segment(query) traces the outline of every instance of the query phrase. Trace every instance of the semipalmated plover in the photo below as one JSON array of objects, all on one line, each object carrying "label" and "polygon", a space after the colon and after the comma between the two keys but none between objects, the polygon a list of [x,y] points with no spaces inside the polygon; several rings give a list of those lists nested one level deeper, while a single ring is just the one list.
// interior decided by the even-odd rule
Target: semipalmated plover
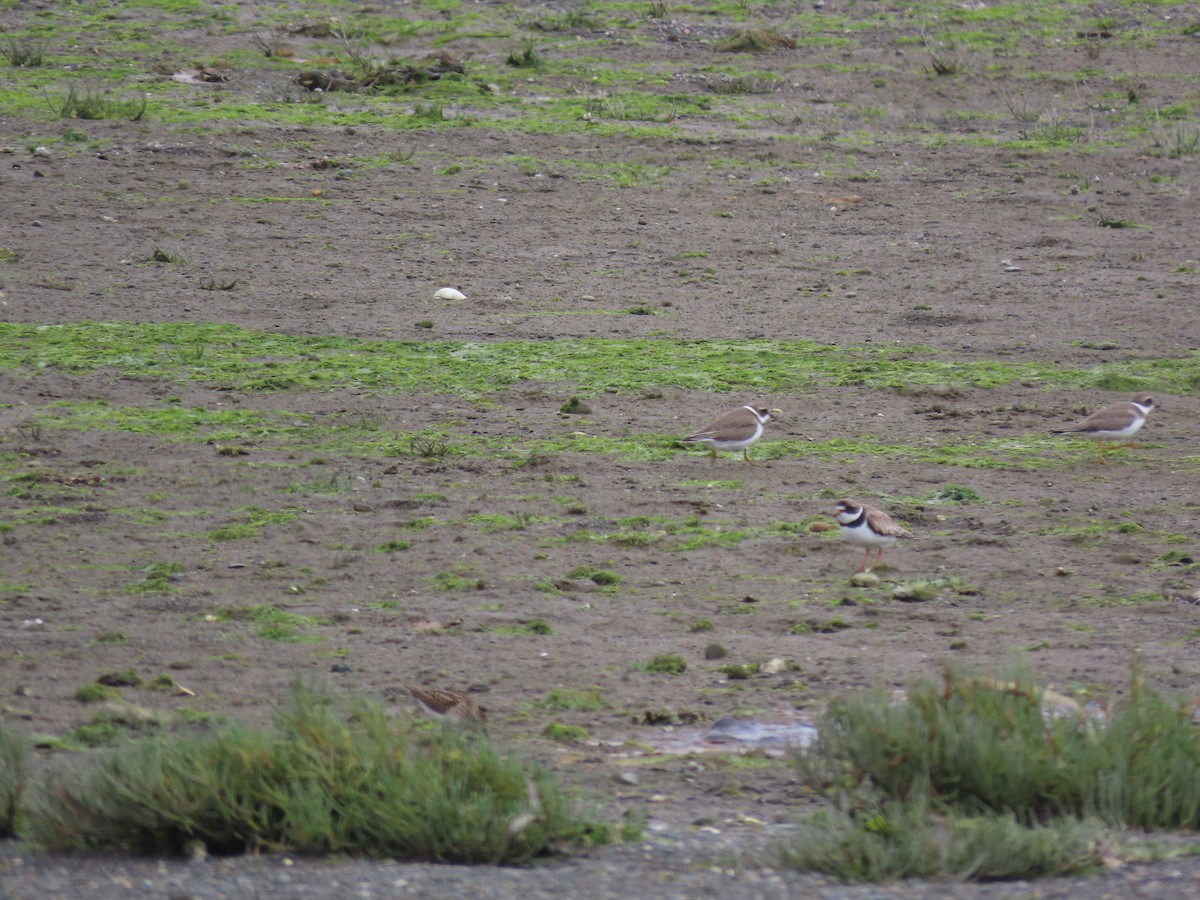
[{"label": "semipalmated plover", "polygon": [[717,450],[742,450],[745,461],[752,465],[757,465],[748,457],[748,448],[761,437],[765,424],[771,421],[773,415],[782,412],[778,409],[770,409],[759,406],[746,405],[723,415],[706,427],[682,439],[685,442],[705,444],[709,447],[711,460],[715,461]]},{"label": "semipalmated plover", "polygon": [[[884,549],[902,537],[913,537],[911,532],[896,524],[890,516],[881,510],[849,500],[841,500],[836,505],[836,518],[839,524],[841,537],[849,543],[865,548],[864,557],[856,572],[867,572],[880,562]],[[867,561],[873,548],[877,550],[875,560],[868,566]]]},{"label": "semipalmated plover", "polygon": [[477,705],[473,698],[468,694],[459,690],[426,688],[409,684],[406,689],[418,702],[424,711],[432,716],[449,724],[465,723],[470,724],[485,725],[487,720],[486,709]]},{"label": "semipalmated plover", "polygon": [[1100,462],[1106,464],[1104,457],[1104,442],[1118,442],[1129,439],[1143,427],[1149,414],[1157,406],[1151,394],[1135,395],[1131,400],[1114,404],[1090,415],[1073,426],[1051,432],[1055,435],[1077,436],[1096,441]]}]

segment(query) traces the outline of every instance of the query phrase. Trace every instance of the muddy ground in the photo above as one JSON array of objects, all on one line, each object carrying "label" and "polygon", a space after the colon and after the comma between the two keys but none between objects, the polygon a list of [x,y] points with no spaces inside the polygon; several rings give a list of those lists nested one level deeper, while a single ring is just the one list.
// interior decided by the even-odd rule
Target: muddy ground
[{"label": "muddy ground", "polygon": [[[793,821],[812,804],[785,763],[739,764],[725,754],[659,756],[726,715],[776,722],[810,722],[832,694],[864,686],[901,687],[950,663],[1000,670],[1018,660],[1054,689],[1102,705],[1125,692],[1135,660],[1154,686],[1191,698],[1197,678],[1196,451],[1200,399],[1162,391],[1139,448],[1111,454],[1107,467],[1075,442],[1047,445],[1044,466],[961,467],[860,452],[808,455],[772,452],[771,439],[933,446],[1045,433],[1129,392],[1022,384],[885,389],[817,383],[794,393],[651,391],[586,396],[590,415],[560,413],[571,383],[509,383],[482,397],[420,396],[379,389],[231,391],[219,384],[21,367],[1,372],[4,469],[0,689],[6,715],[38,734],[67,735],[97,713],[73,695],[103,673],[133,667],[148,681],[165,673],[195,695],[125,687],[125,699],[148,709],[264,720],[297,676],[412,705],[396,692],[405,682],[470,689],[489,710],[492,736],[544,759],[608,818],[629,814],[678,828],[753,829]],[[961,75],[938,78],[902,25],[861,35],[850,49],[779,50],[746,63],[778,75],[778,116],[743,126],[716,117],[679,120],[674,138],[441,127],[422,129],[223,123],[203,131],[150,119],[129,123],[0,118],[2,240],[17,256],[0,267],[2,317],[9,322],[220,322],[281,334],[394,340],[541,341],[576,338],[801,339],[854,347],[927,346],[947,360],[997,360],[1085,369],[1196,353],[1198,164],[1122,134],[1133,95],[1144,107],[1197,103],[1196,37],[1158,33],[1152,40],[1075,39],[971,58]],[[249,433],[218,442],[124,431],[38,427],[60,400],[128,407],[279,410],[390,436],[426,429],[504,439],[503,453],[361,456],[279,450]],[[750,400],[785,411],[753,452],[761,466],[682,448],[648,463],[588,452],[527,453],[522,443],[544,435],[681,435]],[[597,33],[606,58],[670,73],[666,91],[704,93],[715,40],[736,22],[647,19],[635,35]],[[887,505],[918,537],[888,552],[878,586],[850,586],[858,552],[806,527],[844,494]],[[1050,150],[1020,146],[1013,92],[1085,131],[1082,139]],[[664,524],[687,520],[713,531],[778,526],[775,533],[683,550]],[[263,606],[311,617],[294,641],[272,639],[238,611]],[[621,159],[664,174],[624,188],[582,176],[579,164]],[[244,520],[246,506],[292,516],[242,540],[211,540],[212,530]],[[249,96],[273,75],[243,69],[225,83],[192,85],[198,97]],[[554,690],[600,691],[600,710],[557,709],[544,703]],[[247,36],[220,30],[176,36],[212,55]],[[136,591],[153,563],[180,563],[165,592]],[[776,673],[730,681],[719,665],[785,661]],[[923,603],[893,599],[897,584],[934,580],[939,586]],[[588,740],[562,745],[542,735],[552,721],[586,728]],[[675,677],[644,671],[656,654],[682,654],[688,669]],[[584,565],[618,573],[613,589],[570,574]],[[971,489],[978,502],[929,502],[947,484]],[[502,54],[489,42],[464,37],[451,51]],[[1131,34],[1153,19],[1149,11],[1118,19]],[[673,729],[646,723],[646,714],[691,722]],[[11,27],[29,12],[20,4],[2,13]],[[372,549],[400,538],[411,546],[390,554]],[[521,633],[533,619],[549,624],[552,634]],[[449,285],[466,300],[434,300]],[[715,641],[729,656],[705,659]]]}]

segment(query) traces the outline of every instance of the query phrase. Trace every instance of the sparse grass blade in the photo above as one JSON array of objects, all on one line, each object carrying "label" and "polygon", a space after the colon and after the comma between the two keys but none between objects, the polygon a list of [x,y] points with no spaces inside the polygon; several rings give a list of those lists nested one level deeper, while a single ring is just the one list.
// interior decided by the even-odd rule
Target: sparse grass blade
[{"label": "sparse grass blade", "polygon": [[1107,727],[1096,744],[1088,746],[1084,764],[1094,771],[1086,801],[1086,809],[1112,823],[1147,829],[1200,829],[1200,733],[1187,708],[1145,688],[1135,679],[1133,689],[1119,707],[1112,711]]},{"label": "sparse grass blade", "polygon": [[148,101],[144,95],[135,99],[120,99],[111,97],[101,88],[93,86],[80,86],[71,82],[63,94],[47,98],[47,102],[52,112],[59,118],[74,118],[88,120],[123,119],[133,122],[142,120],[147,112]]},{"label": "sparse grass blade", "polygon": [[1146,125],[1152,140],[1152,146],[1158,154],[1171,158],[1187,158],[1196,156],[1200,150],[1200,125],[1177,119],[1170,119],[1164,124],[1161,112],[1155,109],[1153,117],[1147,116]]},{"label": "sparse grass blade", "polygon": [[958,74],[963,70],[964,66],[960,55],[953,45],[947,46],[939,44],[935,45],[926,34],[924,41],[930,62],[927,71],[932,70],[935,75],[944,77]]},{"label": "sparse grass blade", "polygon": [[16,837],[21,807],[29,776],[28,764],[29,742],[25,735],[6,724],[0,722],[0,838]]},{"label": "sparse grass blade", "polygon": [[19,68],[32,68],[42,66],[45,62],[46,42],[31,36],[18,37],[13,35],[7,35],[0,45],[0,54],[11,66]]},{"label": "sparse grass blade", "polygon": [[506,65],[517,68],[539,69],[542,65],[542,59],[535,47],[532,39],[526,39],[519,48],[514,48],[510,50],[506,58]]}]

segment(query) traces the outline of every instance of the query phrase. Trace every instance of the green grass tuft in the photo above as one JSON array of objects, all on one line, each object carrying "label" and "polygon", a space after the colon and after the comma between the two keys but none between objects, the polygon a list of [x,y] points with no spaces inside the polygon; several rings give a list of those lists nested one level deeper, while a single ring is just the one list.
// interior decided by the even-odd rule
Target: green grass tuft
[{"label": "green grass tuft", "polygon": [[561,743],[579,743],[587,740],[589,735],[585,728],[578,726],[554,722],[547,725],[543,731],[543,735],[549,739]]},{"label": "green grass tuft", "polygon": [[301,630],[315,627],[322,623],[315,617],[296,613],[273,606],[263,604],[244,607],[223,609],[215,615],[218,621],[244,621],[256,626],[256,636],[263,639],[286,643],[315,643],[322,640],[320,636],[303,634]]},{"label": "green grass tuft", "polygon": [[388,553],[398,552],[409,549],[411,545],[406,541],[397,539],[373,546],[371,552]]},{"label": "green grass tuft", "polygon": [[[926,681],[913,686],[901,704],[888,692],[869,692],[835,699],[819,723],[817,741],[799,760],[802,780],[839,798],[839,816],[818,828],[808,827],[786,853],[794,864],[816,867],[850,880],[919,876],[1027,877],[1073,870],[1092,862],[1081,837],[1088,821],[1142,829],[1195,829],[1200,827],[1200,733],[1185,704],[1169,701],[1143,685],[1136,675],[1126,698],[1099,722],[1067,698],[1041,691],[1025,676],[1006,680],[949,673],[941,685]],[[989,836],[967,852],[956,843],[973,834]]]},{"label": "green grass tuft", "polygon": [[759,666],[755,663],[749,664],[725,664],[718,667],[717,671],[725,676],[730,680],[746,680],[759,671]]},{"label": "green grass tuft", "polygon": [[617,573],[611,571],[590,566],[581,566],[574,569],[567,574],[567,579],[586,579],[601,587],[616,586],[622,583],[623,577]]},{"label": "green grass tuft", "polygon": [[532,69],[540,69],[543,63],[542,58],[536,49],[532,39],[526,39],[519,48],[512,48],[508,53],[505,60],[506,65],[517,68]]},{"label": "green grass tuft", "polygon": [[119,699],[122,693],[115,687],[96,683],[81,686],[74,694],[74,699],[82,703],[91,703]]},{"label": "green grass tuft", "polygon": [[678,675],[686,671],[687,663],[681,655],[675,654],[660,654],[648,662],[645,667],[647,672],[659,674]]},{"label": "green grass tuft", "polygon": [[548,709],[595,711],[603,709],[606,705],[601,690],[597,688],[585,689],[577,689],[562,687],[552,688],[547,697],[538,704]]},{"label": "green grass tuft", "polygon": [[98,86],[69,83],[64,93],[46,98],[51,111],[56,117],[66,119],[73,118],[89,120],[122,119],[133,122],[142,120],[147,112],[148,102],[144,95],[130,99],[111,97],[108,91]]},{"label": "green grass tuft", "polygon": [[100,685],[106,685],[112,687],[141,687],[143,679],[136,669],[131,668],[101,674],[95,682]]},{"label": "green grass tuft", "polygon": [[23,801],[29,776],[28,766],[30,745],[28,737],[5,722],[0,721],[0,839],[12,838],[17,836]]},{"label": "green grass tuft", "polygon": [[46,61],[45,55],[47,44],[44,40],[30,36],[19,37],[12,35],[7,35],[0,43],[0,54],[11,66],[19,68],[33,68],[42,66]]},{"label": "green grass tuft", "polygon": [[817,812],[802,823],[796,836],[782,851],[783,863],[797,868],[824,872],[846,881],[888,881],[908,878],[997,880],[1062,875],[1088,870],[1100,864],[1096,829],[1068,817],[1025,828],[1007,816],[994,814],[954,817],[934,817],[928,802],[877,801],[850,812],[839,810]]},{"label": "green grass tuft", "polygon": [[35,789],[28,811],[28,830],[38,843],[55,850],[95,849],[176,855],[198,840],[212,852],[255,852],[263,850],[463,863],[521,863],[565,845],[609,840],[610,828],[578,817],[550,775],[523,758],[502,753],[477,735],[462,736],[445,729],[416,732],[402,720],[391,720],[382,706],[359,698],[349,704],[297,688],[273,732],[236,725],[219,725],[209,734],[153,735],[104,755],[73,760],[51,771]]},{"label": "green grass tuft", "polygon": [[141,569],[143,578],[130,586],[129,590],[134,593],[146,593],[157,594],[170,593],[176,590],[175,584],[178,580],[178,576],[183,570],[182,564],[175,562],[163,562],[159,561],[150,564]]}]

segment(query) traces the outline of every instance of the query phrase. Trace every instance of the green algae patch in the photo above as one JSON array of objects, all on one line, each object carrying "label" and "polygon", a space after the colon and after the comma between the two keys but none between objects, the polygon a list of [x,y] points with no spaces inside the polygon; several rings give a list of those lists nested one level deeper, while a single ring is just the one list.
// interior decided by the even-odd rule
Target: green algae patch
[{"label": "green algae patch", "polygon": [[424,393],[482,397],[521,383],[564,383],[582,398],[606,392],[631,393],[666,387],[708,392],[807,392],[817,384],[895,388],[930,385],[993,387],[1016,383],[1053,388],[1120,388],[1191,393],[1200,379],[1200,356],[1135,360],[1083,370],[1046,364],[953,359],[924,347],[867,348],[802,341],[706,341],[666,339],[583,339],[536,342],[372,341],[349,338],[281,335],[210,323],[82,323],[47,325],[0,323],[0,370],[31,376],[44,372],[82,374],[100,370],[177,382],[202,382],[221,389],[259,391],[371,388],[389,393]]}]

